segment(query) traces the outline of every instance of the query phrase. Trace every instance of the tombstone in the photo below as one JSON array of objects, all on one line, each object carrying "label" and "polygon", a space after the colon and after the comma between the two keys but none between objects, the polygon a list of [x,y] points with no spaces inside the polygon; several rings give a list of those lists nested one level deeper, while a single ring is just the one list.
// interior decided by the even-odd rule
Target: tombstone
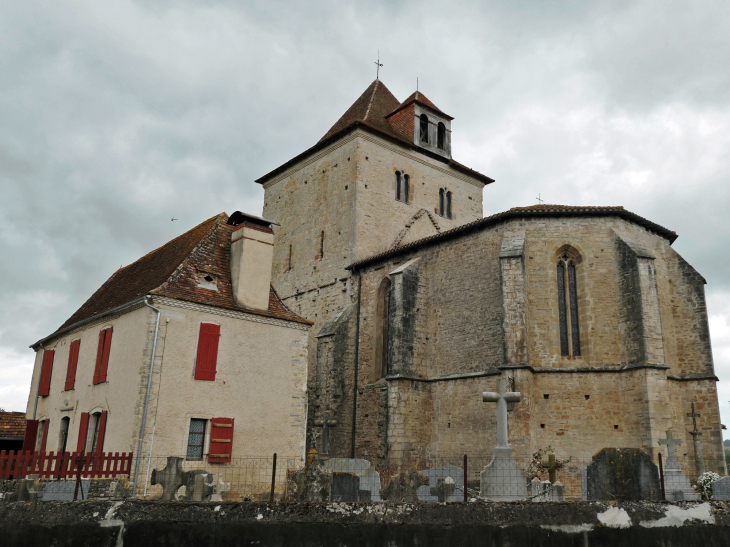
[{"label": "tombstone", "polygon": [[205,470],[192,470],[188,472],[185,494],[183,498],[186,501],[211,501],[211,497],[215,492],[215,486],[213,483],[213,475]]},{"label": "tombstone", "polygon": [[588,500],[659,500],[661,496],[658,468],[651,460],[650,456],[640,449],[628,448],[604,448],[593,456],[593,461],[586,469]]},{"label": "tombstone", "polygon": [[700,495],[692,487],[688,479],[682,470],[675,454],[675,445],[682,445],[681,439],[674,439],[672,429],[666,430],[666,439],[659,439],[659,445],[666,445],[668,454],[664,468],[664,486],[666,499],[672,501],[695,501],[700,499]]},{"label": "tombstone", "polygon": [[560,481],[556,481],[556,482],[552,484],[552,501],[557,502],[561,502],[565,501],[565,487]]},{"label": "tombstone", "polygon": [[418,472],[419,471],[413,466],[408,472],[399,474],[391,478],[386,487],[381,490],[381,498],[388,501],[415,503],[419,501],[417,491],[420,486],[428,485],[429,481],[428,477]]},{"label": "tombstone", "polygon": [[[45,485],[42,497],[43,501],[65,501],[74,500],[74,494],[76,486],[76,480],[62,480],[58,481],[47,481]],[[91,480],[82,478],[80,482],[80,486],[78,494],[78,499],[88,499],[89,488]]]},{"label": "tombstone", "polygon": [[455,501],[455,485],[454,480],[450,477],[445,478],[442,477],[438,479],[436,487],[430,487],[430,494],[436,497],[439,502],[448,502]]},{"label": "tombstone", "polygon": [[712,499],[717,500],[730,500],[730,476],[725,476],[712,483]]},{"label": "tombstone", "polygon": [[161,470],[153,469],[151,475],[151,485],[161,484],[163,488],[163,492],[160,501],[167,501],[178,500],[178,491],[180,487],[187,484],[190,478],[190,473],[182,470],[183,457],[177,457],[169,456],[167,459],[167,464],[165,468]]},{"label": "tombstone", "polygon": [[483,402],[497,402],[497,442],[492,460],[480,474],[480,497],[494,501],[518,501],[527,498],[527,480],[522,470],[514,460],[508,441],[508,426],[507,422],[508,412],[507,403],[521,401],[520,393],[506,392],[506,379],[499,379],[499,393],[483,392]]},{"label": "tombstone", "polygon": [[292,496],[296,502],[306,502],[327,501],[331,492],[332,482],[332,473],[327,472],[323,467],[316,449],[311,449],[308,454],[307,465],[302,469],[295,471],[292,476],[292,480],[293,492]]},{"label": "tombstone", "polygon": [[340,458],[330,458],[321,463],[322,469],[332,472],[338,472],[351,473],[357,475],[360,481],[360,489],[366,491],[370,491],[370,496],[369,501],[377,502],[382,501],[380,495],[381,483],[380,476],[377,470],[373,467],[369,461],[362,459]]},{"label": "tombstone", "polygon": [[440,479],[451,478],[454,484],[454,492],[445,501],[451,502],[463,500],[464,476],[463,469],[452,465],[449,465],[421,471],[421,474],[426,475],[429,479],[429,484],[419,487],[417,494],[421,501],[440,501],[437,494],[430,493],[434,487],[437,487]]},{"label": "tombstone", "polygon": [[371,502],[370,490],[360,490],[360,479],[355,473],[334,472],[332,475],[332,482],[330,498],[330,502]]},{"label": "tombstone", "polygon": [[31,476],[28,476],[24,479],[18,479],[16,490],[7,496],[6,500],[10,502],[25,501],[30,501],[30,502],[42,499],[42,487],[40,484],[36,484],[36,479],[28,478]]}]

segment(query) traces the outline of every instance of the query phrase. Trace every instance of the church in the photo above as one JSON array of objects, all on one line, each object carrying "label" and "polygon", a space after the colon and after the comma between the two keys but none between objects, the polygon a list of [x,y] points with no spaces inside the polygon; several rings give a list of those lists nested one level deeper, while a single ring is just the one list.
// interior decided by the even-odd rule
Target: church
[{"label": "church", "polygon": [[688,477],[704,469],[726,475],[719,410],[702,276],[671,247],[678,234],[618,206],[582,207],[543,204],[516,208],[483,218],[483,194],[494,180],[452,159],[452,118],[418,91],[401,103],[377,78],[316,144],[256,181],[265,189],[263,217],[276,222],[272,282],[285,306],[313,323],[309,335],[307,445],[335,457],[363,458],[383,467],[464,455],[490,457],[496,444],[496,405],[482,403],[482,391],[495,391],[501,378],[522,397],[509,412],[509,438],[517,461],[527,462],[535,450],[550,445],[560,457],[589,458],[605,447],[642,448],[655,462],[668,428],[683,442],[676,453]]}]

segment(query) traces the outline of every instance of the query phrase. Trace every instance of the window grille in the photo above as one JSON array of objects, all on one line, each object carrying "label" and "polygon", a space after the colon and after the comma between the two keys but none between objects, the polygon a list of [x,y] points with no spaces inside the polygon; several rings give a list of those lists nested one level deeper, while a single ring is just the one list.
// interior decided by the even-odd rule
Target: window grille
[{"label": "window grille", "polygon": [[188,442],[186,456],[187,459],[203,459],[203,454],[206,425],[206,419],[190,419]]}]

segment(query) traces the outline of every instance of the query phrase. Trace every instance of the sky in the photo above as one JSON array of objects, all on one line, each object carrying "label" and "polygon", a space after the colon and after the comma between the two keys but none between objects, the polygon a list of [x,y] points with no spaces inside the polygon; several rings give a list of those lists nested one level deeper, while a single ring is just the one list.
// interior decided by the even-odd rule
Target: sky
[{"label": "sky", "polygon": [[401,101],[418,88],[452,117],[453,158],[497,180],[484,191],[484,215],[543,201],[571,205],[620,205],[680,234],[673,247],[706,278],[707,303],[723,423],[730,424],[730,224],[726,220],[730,201],[730,5],[719,1],[566,1],[458,2],[228,1],[4,0],[0,5],[0,237],[0,408],[22,411],[26,408],[34,355],[28,346],[59,327],[113,272],[215,214],[239,210],[260,215],[264,191],[253,181],[314,144],[374,79],[379,54],[381,79]]}]

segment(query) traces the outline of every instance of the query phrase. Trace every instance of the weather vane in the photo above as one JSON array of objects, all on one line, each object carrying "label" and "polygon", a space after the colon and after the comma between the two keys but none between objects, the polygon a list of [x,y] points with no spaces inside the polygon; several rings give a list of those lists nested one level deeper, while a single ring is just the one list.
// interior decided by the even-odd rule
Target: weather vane
[{"label": "weather vane", "polygon": [[379,68],[384,66],[380,63],[379,58],[379,49],[378,52],[378,59],[375,63],[377,67],[376,72],[376,79],[379,79]]}]

